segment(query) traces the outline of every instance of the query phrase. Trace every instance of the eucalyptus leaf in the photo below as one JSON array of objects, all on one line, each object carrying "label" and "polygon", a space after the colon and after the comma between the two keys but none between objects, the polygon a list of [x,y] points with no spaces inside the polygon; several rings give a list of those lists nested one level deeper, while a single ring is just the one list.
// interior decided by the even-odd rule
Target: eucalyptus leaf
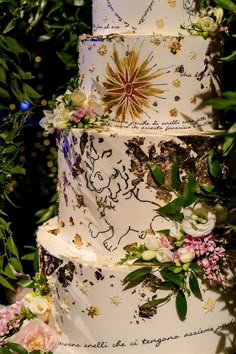
[{"label": "eucalyptus leaf", "polygon": [[198,282],[198,281],[195,275],[191,272],[189,278],[189,285],[192,292],[198,299],[202,300],[202,296]]},{"label": "eucalyptus leaf", "polygon": [[176,297],[176,307],[178,315],[181,321],[185,320],[187,312],[187,303],[185,295],[182,290],[178,290]]},{"label": "eucalyptus leaf", "polygon": [[10,99],[10,96],[7,90],[1,87],[0,88],[0,96],[6,98],[6,99]]},{"label": "eucalyptus leaf", "polygon": [[161,168],[156,164],[152,162],[148,162],[147,164],[151,172],[153,177],[154,177],[155,182],[159,185],[160,185],[164,184],[165,180],[165,175]]},{"label": "eucalyptus leaf", "polygon": [[124,278],[123,282],[126,283],[130,281],[138,280],[138,279],[142,278],[147,275],[151,273],[152,272],[152,268],[150,267],[144,267],[137,269],[130,273]]},{"label": "eucalyptus leaf", "polygon": [[209,193],[213,191],[215,187],[214,185],[210,184],[203,183],[199,183],[199,186],[205,191]]}]

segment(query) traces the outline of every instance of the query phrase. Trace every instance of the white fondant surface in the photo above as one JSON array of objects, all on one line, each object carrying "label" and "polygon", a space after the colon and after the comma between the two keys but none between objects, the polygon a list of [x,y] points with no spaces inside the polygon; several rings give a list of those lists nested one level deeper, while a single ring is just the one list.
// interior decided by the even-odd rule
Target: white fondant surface
[{"label": "white fondant surface", "polygon": [[123,33],[132,32],[130,33],[148,34],[159,33],[163,34],[176,35],[182,31],[180,25],[185,23],[189,23],[195,19],[195,1],[179,0],[144,0],[140,1],[136,0],[93,0],[93,34],[100,34]]},{"label": "white fondant surface", "polygon": [[[223,295],[215,291],[202,289],[203,301],[198,300],[192,295],[187,298],[188,304],[188,313],[185,321],[180,321],[176,313],[174,297],[166,304],[157,308],[157,313],[149,318],[140,317],[139,306],[152,298],[155,294],[151,291],[147,284],[124,290],[123,279],[134,267],[116,265],[111,261],[106,264],[102,263],[86,262],[81,259],[75,259],[72,252],[72,259],[68,254],[58,263],[47,253],[43,257],[44,270],[54,282],[53,289],[53,316],[59,336],[60,346],[54,354],[81,354],[102,353],[127,354],[131,353],[168,354],[178,353],[189,354],[226,354],[233,353],[232,343],[235,339],[235,321],[234,308],[235,294],[231,293]],[[46,244],[51,237],[48,230],[49,222],[44,234],[40,239],[40,243]],[[168,295],[166,291],[157,290],[158,299]],[[57,257],[57,240],[55,240],[53,251],[49,248],[53,255]]]},{"label": "white fondant surface", "polygon": [[183,130],[196,132],[215,128],[215,118],[211,106],[203,106],[203,100],[212,96],[213,92],[219,92],[218,75],[216,60],[219,54],[218,45],[209,39],[204,40],[200,37],[179,37],[155,35],[127,35],[117,36],[92,37],[84,36],[80,38],[79,66],[80,70],[80,86],[82,91],[96,103],[95,110],[99,113],[109,113],[107,126],[114,127],[121,127],[125,129],[139,129],[146,130],[151,129],[166,132]]}]

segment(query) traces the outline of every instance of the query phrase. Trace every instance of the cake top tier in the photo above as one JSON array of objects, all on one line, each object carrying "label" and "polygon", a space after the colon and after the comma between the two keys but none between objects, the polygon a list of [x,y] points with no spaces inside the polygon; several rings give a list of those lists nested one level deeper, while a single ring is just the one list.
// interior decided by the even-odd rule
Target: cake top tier
[{"label": "cake top tier", "polygon": [[196,7],[197,0],[116,0],[93,0],[93,34],[131,33],[146,34],[162,34],[175,35],[181,32],[180,24],[189,23],[193,21],[195,17]]}]

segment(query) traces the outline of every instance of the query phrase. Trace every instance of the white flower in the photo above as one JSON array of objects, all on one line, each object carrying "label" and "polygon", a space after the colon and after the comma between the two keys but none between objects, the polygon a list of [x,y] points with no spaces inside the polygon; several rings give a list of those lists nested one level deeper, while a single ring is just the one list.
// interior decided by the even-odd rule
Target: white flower
[{"label": "white flower", "polygon": [[70,95],[73,105],[75,105],[77,107],[84,107],[84,106],[86,102],[86,97],[85,93],[84,93],[78,89],[76,90],[74,90]]},{"label": "white flower", "polygon": [[53,122],[54,116],[53,112],[48,110],[44,110],[43,113],[44,113],[44,117],[39,121],[39,125],[50,134],[54,132],[55,128],[54,129]]},{"label": "white flower", "polygon": [[212,16],[212,15],[216,18],[215,22],[218,24],[220,24],[222,21],[224,14],[224,10],[220,7],[218,6],[214,8],[211,7],[208,11],[208,16]]},{"label": "white flower", "polygon": [[184,220],[183,218],[182,226],[186,234],[190,235],[193,237],[199,237],[207,235],[211,233],[214,228],[216,224],[216,216],[213,209],[211,209],[205,204],[201,203],[197,203],[191,205],[183,210]]},{"label": "white flower", "polygon": [[159,262],[163,263],[170,262],[172,259],[172,255],[173,253],[167,248],[166,248],[162,247],[164,248],[159,248],[156,252],[156,258]]},{"label": "white flower", "polygon": [[41,316],[45,314],[48,311],[49,307],[49,303],[47,299],[41,296],[34,296],[30,301],[26,301],[25,303],[26,307],[28,307],[31,312],[37,316]]},{"label": "white flower", "polygon": [[174,222],[176,221],[173,221],[169,233],[170,236],[173,237],[177,239],[181,238],[183,235],[183,229],[180,223]]},{"label": "white flower", "polygon": [[145,247],[149,250],[156,250],[161,247],[161,243],[158,237],[155,237],[151,236],[153,237],[148,237],[145,242]]},{"label": "white flower", "polygon": [[158,251],[154,250],[147,250],[143,252],[142,255],[142,259],[145,261],[149,261],[155,258],[156,258],[156,252]]},{"label": "white flower", "polygon": [[194,250],[189,250],[185,248],[182,247],[178,249],[179,260],[183,263],[188,263],[192,261],[195,257],[195,253]]},{"label": "white flower", "polygon": [[59,129],[66,129],[69,122],[74,113],[74,111],[71,111],[65,107],[63,103],[59,103],[58,105],[53,111],[54,116],[53,123],[54,128]]},{"label": "white flower", "polygon": [[200,18],[199,21],[201,27],[204,32],[208,32],[213,33],[217,30],[217,23],[209,16],[205,16],[207,17]]}]

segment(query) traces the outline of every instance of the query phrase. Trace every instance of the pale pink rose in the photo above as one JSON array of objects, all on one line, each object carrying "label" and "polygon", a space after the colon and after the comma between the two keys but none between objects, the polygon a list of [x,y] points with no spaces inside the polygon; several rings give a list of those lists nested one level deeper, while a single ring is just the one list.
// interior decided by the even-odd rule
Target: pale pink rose
[{"label": "pale pink rose", "polygon": [[23,324],[19,332],[18,332],[11,337],[11,342],[19,344],[26,348],[29,352],[35,350],[41,350],[45,352],[53,351],[57,348],[58,344],[57,336],[56,332],[53,328],[46,324],[45,324],[43,320],[39,319],[35,319],[30,321],[26,320]]}]

